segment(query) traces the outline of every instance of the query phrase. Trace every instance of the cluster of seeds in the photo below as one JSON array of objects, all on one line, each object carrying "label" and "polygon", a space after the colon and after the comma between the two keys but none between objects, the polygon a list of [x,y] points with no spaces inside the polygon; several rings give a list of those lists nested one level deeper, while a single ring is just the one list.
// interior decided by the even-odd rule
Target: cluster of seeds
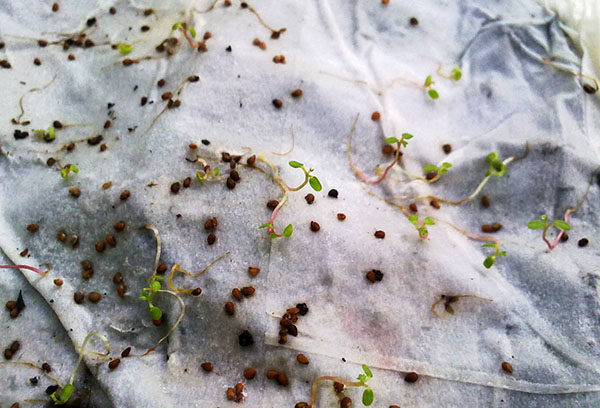
[{"label": "cluster of seeds", "polygon": [[4,352],[4,358],[7,360],[11,360],[14,355],[19,351],[20,347],[20,342],[18,341],[13,341],[10,346],[5,349]]},{"label": "cluster of seeds", "polygon": [[25,303],[24,303],[21,291],[19,291],[19,293],[18,297],[16,301],[12,300],[7,301],[6,305],[5,305],[7,310],[9,311],[10,317],[14,319],[18,317],[20,313],[25,307]]},{"label": "cluster of seeds", "polygon": [[296,324],[298,320],[298,315],[303,316],[307,314],[309,310],[306,303],[299,303],[294,307],[287,309],[286,312],[280,320],[280,326],[281,328],[279,332],[279,344],[287,344],[287,336],[290,335],[296,337],[298,333],[297,329]]},{"label": "cluster of seeds", "polygon": [[209,232],[208,236],[207,237],[207,241],[208,245],[213,245],[215,242],[217,238],[214,232],[217,229],[218,225],[218,221],[216,217],[212,217],[212,218],[207,219],[204,224],[204,229]]},{"label": "cluster of seeds", "polygon": [[244,390],[244,386],[242,383],[238,383],[233,387],[229,387],[226,392],[227,399],[231,401],[234,401],[238,403],[242,402],[245,396]]},{"label": "cluster of seeds", "polygon": [[266,376],[269,380],[273,380],[277,382],[280,386],[284,386],[284,387],[289,385],[289,381],[287,376],[285,373],[276,371],[277,370],[268,370],[266,374]]}]

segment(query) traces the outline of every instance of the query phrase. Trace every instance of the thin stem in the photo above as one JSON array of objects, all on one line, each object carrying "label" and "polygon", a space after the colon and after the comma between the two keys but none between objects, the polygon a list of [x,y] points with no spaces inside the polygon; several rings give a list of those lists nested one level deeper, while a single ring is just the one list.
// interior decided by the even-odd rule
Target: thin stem
[{"label": "thin stem", "polygon": [[162,245],[160,235],[156,227],[155,227],[151,225],[147,225],[143,227],[143,228],[151,230],[154,234],[156,241],[157,246],[156,248],[156,252],[152,276],[156,275],[159,261],[160,258]]},{"label": "thin stem", "polygon": [[596,79],[587,75],[580,73],[581,74],[574,73],[566,69],[560,67],[551,62],[546,58],[542,58],[542,61],[546,64],[555,69],[558,71],[565,73],[574,77],[578,77],[585,78],[593,82],[595,90],[598,91],[600,88],[598,83]]},{"label": "thin stem", "polygon": [[284,195],[275,208],[268,222],[272,225],[268,227],[268,231],[270,234],[274,234],[278,237],[279,237],[283,236],[280,234],[276,234],[274,228],[274,221],[276,216],[278,212],[287,200],[288,196],[288,193],[289,192],[285,191]]},{"label": "thin stem", "polygon": [[170,288],[178,292],[189,294],[193,292],[193,289],[188,289],[180,288],[176,286],[172,283],[175,273],[175,272],[179,272],[191,277],[196,277],[201,275],[208,271],[210,268],[230,254],[230,252],[227,252],[222,255],[213,261],[201,271],[197,273],[192,273],[185,270],[181,269],[180,265],[176,264],[172,267],[167,283]]},{"label": "thin stem", "polygon": [[142,356],[146,356],[155,350],[165,339],[169,337],[182,320],[185,314],[185,305],[181,297],[177,293],[170,291],[161,289],[156,292],[159,293],[165,293],[175,297],[178,301],[180,305],[181,309],[180,314],[177,320],[173,326],[169,330],[166,335],[159,340],[156,345],[147,350]]},{"label": "thin stem", "polygon": [[455,303],[461,298],[473,298],[484,301],[492,301],[492,299],[485,298],[475,295],[443,295],[431,306],[431,310],[434,315],[439,318],[440,318],[439,314],[437,313],[435,309],[437,305],[443,302],[447,302],[450,299],[455,298],[457,299],[452,301],[447,304]]},{"label": "thin stem", "polygon": [[327,376],[322,376],[314,380],[311,389],[311,398],[308,407],[312,408],[316,400],[317,391],[317,387],[319,382],[328,380],[340,383],[348,387],[359,387],[363,385],[361,382],[354,382],[345,380],[337,377]]},{"label": "thin stem", "polygon": [[40,91],[45,89],[49,87],[55,80],[57,76],[56,74],[55,74],[51,81],[42,87],[29,89],[28,91],[27,91],[20,97],[19,102],[19,106],[21,111],[20,115],[16,118],[15,122],[19,124],[22,122],[20,121],[23,116],[25,112],[24,113],[23,103],[24,97],[30,93]]},{"label": "thin stem", "polygon": [[[107,357],[110,353],[110,343],[108,339],[103,335],[99,333],[95,332],[90,332],[86,337],[80,349],[79,357],[73,370],[70,377],[69,384],[73,384],[76,372],[83,358],[86,353],[90,353],[100,357]],[[105,350],[106,348],[106,353],[100,353],[86,350],[86,346],[90,339],[95,336],[99,338],[104,342]]]},{"label": "thin stem", "polygon": [[31,266],[25,265],[0,265],[0,269],[24,269],[32,271],[42,276],[44,276],[51,270],[49,269],[44,272],[39,269]]},{"label": "thin stem", "polygon": [[[41,368],[32,363],[20,361],[16,361],[12,362],[0,362],[0,365],[20,365],[36,369],[42,372],[43,375],[48,378],[55,382],[59,387],[63,388],[63,385],[61,381],[57,378],[51,375]],[[47,400],[44,401],[47,402]]]}]

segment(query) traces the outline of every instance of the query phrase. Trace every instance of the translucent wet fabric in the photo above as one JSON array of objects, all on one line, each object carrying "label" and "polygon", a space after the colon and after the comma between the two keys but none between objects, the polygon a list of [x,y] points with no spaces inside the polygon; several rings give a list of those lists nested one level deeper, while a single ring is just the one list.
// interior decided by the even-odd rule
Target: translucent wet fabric
[{"label": "translucent wet fabric", "polygon": [[[598,227],[599,103],[593,80],[598,74],[598,8],[592,1],[571,3],[506,0],[495,2],[461,1],[262,1],[226,4],[222,2],[60,1],[58,10],[35,1],[7,1],[0,3],[0,56],[10,67],[0,68],[0,245],[3,265],[26,265],[50,271],[43,277],[29,270],[0,269],[0,300],[3,304],[22,295],[26,306],[16,319],[0,312],[2,350],[18,339],[20,351],[0,365],[0,405],[44,406],[47,386],[67,384],[88,333],[98,332],[110,341],[110,356],[102,359],[103,341],[89,341],[75,377],[72,404],[90,407],[288,407],[311,400],[311,382],[324,375],[354,381],[365,363],[372,371],[373,406],[455,407],[462,406],[594,407],[600,405],[600,363],[598,319]],[[154,272],[158,241],[147,225],[157,229],[161,242],[160,264],[168,266],[161,287],[180,296],[186,311],[180,324],[153,352],[141,356],[169,332],[184,310],[174,295],[159,291],[152,302],[163,311],[161,326],[153,325],[147,301],[138,298]],[[303,171],[287,164],[292,160],[302,163],[323,184],[321,192],[306,187],[290,192],[272,224],[277,234],[292,223],[293,235],[272,239],[264,226],[273,214],[266,202],[284,198],[277,177],[293,188],[304,181]],[[562,220],[570,207],[568,239],[550,250],[539,231],[526,226],[533,219]],[[318,385],[315,407],[337,407],[346,395],[359,407],[363,389],[350,387],[338,395],[327,380]],[[310,310],[295,323],[298,333],[280,345],[281,317],[300,302]],[[490,152],[507,165],[503,177],[492,174],[478,192],[490,166]],[[223,162],[223,152],[240,157],[234,189],[227,186],[231,162]],[[167,280],[174,264],[196,277],[177,272],[172,287],[203,290],[198,297],[172,289]],[[243,402],[228,401],[226,391],[240,382],[244,384]],[[383,175],[403,134],[411,135],[394,165]],[[424,167],[452,164],[430,184]],[[283,387],[265,376],[268,369],[286,374],[290,384]],[[237,302],[231,289],[253,287],[256,293]],[[112,279],[120,272],[126,291],[121,298]],[[254,344],[239,345],[242,332],[251,332]],[[496,233],[482,233],[483,224],[502,226]],[[84,259],[91,262],[93,273],[82,278]],[[248,366],[259,372],[252,381],[243,377]],[[373,284],[365,275],[374,269],[382,273]],[[552,244],[560,230],[550,227],[546,237]],[[46,361],[52,368],[51,379],[38,368]],[[212,232],[203,227],[214,216],[219,224]],[[410,371],[419,374],[417,383],[404,381]],[[232,301],[236,312],[230,317],[223,308]],[[307,366],[296,362],[300,352],[310,360]],[[82,304],[73,301],[78,290],[86,296]],[[214,364],[212,373],[200,368],[205,361]],[[493,265],[487,269],[482,262],[496,254]],[[253,155],[259,157],[253,167],[244,164]],[[261,268],[256,277],[248,274],[248,267]],[[87,296],[94,292],[102,298],[95,304]],[[416,228],[427,227],[426,239]],[[119,356],[129,346],[130,357]]]}]

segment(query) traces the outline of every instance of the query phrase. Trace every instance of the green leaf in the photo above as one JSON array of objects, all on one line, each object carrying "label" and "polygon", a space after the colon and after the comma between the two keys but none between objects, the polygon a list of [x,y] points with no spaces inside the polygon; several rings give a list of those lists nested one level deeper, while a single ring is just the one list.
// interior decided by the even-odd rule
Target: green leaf
[{"label": "green leaf", "polygon": [[79,171],[78,167],[72,164],[70,166],[70,170],[74,172],[74,173],[78,173]]},{"label": "green leaf", "polygon": [[484,247],[491,247],[495,248],[497,245],[498,244],[491,243],[487,243],[482,245]]},{"label": "green leaf", "polygon": [[47,131],[47,136],[52,140],[56,139],[55,138],[55,128],[53,127],[49,127]]},{"label": "green leaf", "polygon": [[120,54],[125,55],[126,55],[132,52],[132,47],[130,44],[126,43],[119,43],[118,45],[117,43],[117,48]]},{"label": "green leaf", "polygon": [[504,256],[506,256],[506,251],[501,251],[497,254]]},{"label": "green leaf", "polygon": [[424,225],[435,225],[435,222],[429,217],[425,217],[424,221]]},{"label": "green leaf", "polygon": [[212,172],[215,177],[217,177],[218,176],[220,171],[219,172],[219,167],[217,167],[212,171],[214,172]]},{"label": "green leaf", "polygon": [[368,380],[367,381],[367,376],[364,374],[359,374],[357,377],[358,380],[363,384],[365,384]]},{"label": "green leaf", "polygon": [[403,139],[408,140],[412,139],[413,137],[414,136],[408,133],[403,133],[402,136]]},{"label": "green leaf", "polygon": [[555,220],[554,222],[553,220],[553,225],[557,228],[563,231],[568,231],[570,230],[570,226],[567,222],[560,220]]},{"label": "green leaf", "polygon": [[397,143],[400,141],[395,137],[388,137],[390,138],[386,138],[385,141],[386,144],[392,144]]},{"label": "green leaf", "polygon": [[161,289],[162,286],[160,282],[158,281],[152,281],[150,287],[151,285],[151,290],[154,292],[156,292]]},{"label": "green leaf", "polygon": [[427,172],[433,172],[438,170],[438,167],[435,165],[431,164],[424,166],[424,171]]},{"label": "green leaf", "polygon": [[70,170],[69,171],[69,167],[63,167],[60,172],[61,177],[63,178],[67,178]]},{"label": "green leaf", "polygon": [[205,180],[204,174],[203,176],[199,170],[196,174],[197,179],[202,182]]},{"label": "green leaf", "polygon": [[527,227],[534,230],[542,229],[546,226],[545,225],[542,221],[538,220],[533,220],[527,223]]},{"label": "green leaf", "polygon": [[46,133],[45,130],[41,129],[36,129],[34,132],[35,137],[39,139],[45,138],[44,137]]},{"label": "green leaf", "polygon": [[363,370],[368,377],[371,378],[373,377],[372,371],[370,369],[366,364],[362,364],[362,366]]},{"label": "green leaf", "polygon": [[454,67],[451,72],[451,76],[453,80],[458,81],[462,78],[462,73],[459,67]]},{"label": "green leaf", "polygon": [[51,394],[51,397],[54,402],[55,405],[62,405],[66,404],[72,395],[74,391],[74,387],[72,384],[68,384],[64,386],[59,395],[58,390]]},{"label": "green leaf", "polygon": [[491,152],[493,153],[488,154],[486,158],[486,162],[491,163],[494,161],[498,159],[498,153],[494,152]]},{"label": "green leaf", "polygon": [[486,258],[485,259],[483,262],[484,267],[485,267],[488,269],[492,267],[494,263],[495,259],[495,257],[494,256],[490,256]]},{"label": "green leaf", "polygon": [[261,229],[265,228],[270,227],[272,228],[273,226],[271,222],[267,222],[269,223],[266,223],[258,227],[260,229]]},{"label": "green leaf", "polygon": [[448,169],[452,167],[452,164],[447,162],[443,162],[441,168],[444,169]]},{"label": "green leaf", "polygon": [[434,89],[429,89],[427,93],[431,99],[435,100],[439,98],[439,96],[438,92]]},{"label": "green leaf", "polygon": [[154,320],[158,320],[162,317],[162,313],[161,309],[155,306],[154,306],[150,308],[150,315],[153,321]]},{"label": "green leaf", "polygon": [[418,216],[414,214],[412,214],[408,216],[408,220],[412,223],[416,225],[416,224],[418,221]]},{"label": "green leaf", "polygon": [[288,224],[285,228],[283,232],[283,234],[285,237],[289,237],[291,236],[293,232],[293,228],[292,224]]},{"label": "green leaf", "polygon": [[289,164],[292,168],[299,168],[303,167],[303,164],[299,162],[295,161],[290,161]]},{"label": "green leaf", "polygon": [[172,27],[172,30],[177,30],[181,25],[181,23],[180,22],[176,22]]},{"label": "green leaf", "polygon": [[196,37],[196,31],[194,27],[192,26],[191,25],[188,29],[189,32],[193,39],[194,38]]},{"label": "green leaf", "polygon": [[430,75],[428,75],[425,80],[424,85],[425,87],[429,87],[430,85],[434,83],[432,79],[432,76]]},{"label": "green leaf", "polygon": [[309,183],[312,188],[316,191],[318,192],[322,190],[322,186],[317,177],[313,176],[312,175],[309,179]]},{"label": "green leaf", "polygon": [[369,388],[368,388],[364,390],[362,397],[362,401],[363,405],[368,406],[369,406],[373,403],[374,399],[374,395],[373,391]]}]

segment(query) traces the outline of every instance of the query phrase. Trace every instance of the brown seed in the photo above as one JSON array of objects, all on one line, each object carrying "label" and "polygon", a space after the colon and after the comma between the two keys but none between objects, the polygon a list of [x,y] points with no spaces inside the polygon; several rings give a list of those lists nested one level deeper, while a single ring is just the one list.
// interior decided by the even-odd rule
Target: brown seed
[{"label": "brown seed", "polygon": [[259,46],[261,41],[260,40],[259,38],[254,38],[253,42],[251,43],[255,46]]},{"label": "brown seed", "polygon": [[452,153],[451,152],[452,150],[452,146],[449,144],[444,144],[442,147],[443,152],[446,154]]},{"label": "brown seed", "polygon": [[82,278],[86,280],[90,279],[93,276],[94,272],[92,269],[87,269],[82,272]]},{"label": "brown seed", "polygon": [[37,224],[30,224],[25,228],[30,232],[37,232],[39,229],[39,225]]},{"label": "brown seed", "polygon": [[248,287],[244,287],[241,289],[241,293],[246,297],[253,296],[255,292],[255,288],[250,286]]},{"label": "brown seed", "polygon": [[192,143],[191,143],[187,146],[191,149],[189,150],[195,150],[199,147],[196,144]]},{"label": "brown seed", "polygon": [[4,351],[4,355],[5,359],[9,360],[12,359],[13,355],[12,351],[9,349],[5,349]]},{"label": "brown seed", "polygon": [[307,357],[303,354],[298,354],[297,356],[297,360],[299,363],[304,365],[309,364],[309,361]]},{"label": "brown seed", "polygon": [[6,307],[9,311],[14,309],[18,306],[17,305],[16,301],[9,300],[11,301],[7,301],[6,305],[5,305]]},{"label": "brown seed", "polygon": [[205,41],[211,38],[212,38],[212,36],[211,32],[207,32],[209,31],[205,32],[203,36],[203,40],[205,40]]},{"label": "brown seed", "polygon": [[176,183],[171,184],[170,189],[173,194],[177,194],[180,191],[181,185],[179,182],[174,182]]},{"label": "brown seed", "polygon": [[568,241],[569,237],[567,233],[563,232],[563,234],[562,234],[560,239],[563,243],[564,242]]},{"label": "brown seed", "polygon": [[419,22],[417,18],[415,17],[411,17],[409,21],[411,25],[415,26],[418,25]]},{"label": "brown seed", "polygon": [[162,94],[161,97],[162,100],[168,100],[172,99],[173,95],[172,92],[166,92]]},{"label": "brown seed", "polygon": [[57,12],[59,9],[59,4],[55,2],[56,3],[53,3],[52,7],[52,11],[55,12]]},{"label": "brown seed", "polygon": [[481,226],[482,233],[483,232],[484,232],[488,233],[493,232],[492,227],[492,226],[488,224],[485,224]]},{"label": "brown seed", "polygon": [[160,79],[159,81],[158,79],[157,86],[159,87],[163,87],[165,85],[166,81],[164,79]]},{"label": "brown seed", "polygon": [[41,39],[39,40],[38,41],[38,45],[43,48],[44,47],[46,47],[48,43],[46,40]]},{"label": "brown seed", "polygon": [[160,264],[157,268],[157,273],[160,274],[164,274],[167,270],[168,269],[166,264]]},{"label": "brown seed", "polygon": [[85,270],[92,269],[93,266],[92,265],[91,261],[87,260],[83,260],[82,262],[81,260],[81,265],[84,271]]},{"label": "brown seed", "polygon": [[118,358],[115,359],[109,362],[108,366],[110,370],[114,370],[115,369],[119,366],[120,362],[120,359]]},{"label": "brown seed", "polygon": [[272,210],[273,210],[278,206],[279,202],[276,200],[269,200],[267,203],[267,207]]},{"label": "brown seed", "polygon": [[279,372],[277,375],[276,380],[280,386],[287,386],[289,383],[288,379],[286,375],[286,374]]},{"label": "brown seed", "polygon": [[250,156],[247,160],[247,164],[250,166],[254,166],[256,161],[256,155],[254,155]]},{"label": "brown seed", "polygon": [[244,377],[248,380],[254,379],[257,373],[256,369],[252,368],[246,368],[243,373]]},{"label": "brown seed", "polygon": [[440,204],[438,200],[434,199],[435,200],[431,200],[430,204],[433,208],[438,209],[440,209]]},{"label": "brown seed", "polygon": [[430,172],[426,173],[426,178],[427,180],[431,180],[435,178],[438,174],[438,173],[434,171],[435,172]]},{"label": "brown seed", "polygon": [[24,250],[20,252],[20,256],[23,257],[27,256],[29,252],[29,249],[28,248],[24,249]]},{"label": "brown seed", "polygon": [[597,92],[598,90],[598,89],[590,84],[585,83],[583,86],[584,91],[589,94],[593,94]]},{"label": "brown seed", "polygon": [[234,180],[230,177],[228,177],[226,181],[226,184],[227,188],[232,189],[234,189],[236,184]]},{"label": "brown seed", "polygon": [[202,369],[206,372],[212,372],[213,370],[213,364],[210,362],[205,362],[201,364]]},{"label": "brown seed", "polygon": [[41,367],[44,372],[48,373],[52,371],[52,369],[50,365],[46,362],[44,362]]},{"label": "brown seed", "polygon": [[98,241],[95,245],[95,247],[96,251],[101,253],[102,252],[105,250],[106,246],[105,242],[103,241]]},{"label": "brown seed", "polygon": [[283,105],[283,103],[279,98],[278,100],[277,98],[272,100],[272,104],[278,109],[281,109]]},{"label": "brown seed", "polygon": [[372,113],[371,118],[373,121],[377,121],[379,120],[381,115],[380,114],[380,113],[376,111]]},{"label": "brown seed", "polygon": [[124,201],[128,199],[129,198],[131,194],[129,190],[125,190],[121,193],[120,198],[120,200]]},{"label": "brown seed", "polygon": [[333,386],[335,392],[338,393],[339,393],[343,391],[345,386],[341,383],[336,381],[334,381]]},{"label": "brown seed", "polygon": [[9,314],[11,318],[15,318],[19,316],[20,310],[17,308],[15,308],[11,310]]},{"label": "brown seed", "polygon": [[185,178],[183,182],[183,186],[184,188],[188,188],[190,186],[191,182],[191,178],[190,177],[186,177],[188,178]]},{"label": "brown seed", "polygon": [[123,221],[119,221],[114,225],[114,229],[118,232],[122,232],[126,225]]},{"label": "brown seed", "polygon": [[350,408],[352,405],[352,401],[349,397],[345,397],[341,400],[340,405],[340,407],[343,408]]},{"label": "brown seed", "polygon": [[343,213],[338,213],[337,215],[337,219],[340,221],[344,221],[346,219],[346,215]]},{"label": "brown seed", "polygon": [[391,0],[381,0],[382,4],[386,5],[390,3],[388,2]]},{"label": "brown seed", "polygon": [[231,316],[234,315],[235,311],[235,307],[233,303],[234,302],[228,301],[225,305],[225,312],[229,315]]},{"label": "brown seed", "polygon": [[79,243],[79,237],[77,235],[73,235],[70,237],[70,241],[72,248],[74,248],[78,247]]},{"label": "brown seed", "polygon": [[217,220],[214,216],[213,218],[210,218],[205,221],[204,226],[205,230],[212,230],[216,228],[218,224]]},{"label": "brown seed", "polygon": [[513,373],[513,368],[511,364],[507,362],[502,362],[501,366],[502,370],[503,370],[508,373]]},{"label": "brown seed", "polygon": [[481,199],[481,205],[486,208],[490,206],[490,200],[487,196],[483,195]]},{"label": "brown seed", "polygon": [[131,347],[128,347],[124,349],[121,354],[121,357],[125,358],[128,357],[131,351]]},{"label": "brown seed", "polygon": [[194,289],[193,289],[191,293],[192,296],[197,296],[201,295],[202,291],[202,289],[198,287]]},{"label": "brown seed", "polygon": [[380,239],[384,239],[385,237],[385,232],[380,230],[377,230],[374,235],[376,238]]},{"label": "brown seed", "polygon": [[81,291],[78,291],[74,293],[74,299],[75,303],[80,304],[82,304],[84,301],[85,296],[84,295]]},{"label": "brown seed", "polygon": [[63,285],[63,280],[61,279],[55,279],[53,282],[55,285],[59,287]]},{"label": "brown seed", "polygon": [[237,394],[239,394],[243,393],[244,389],[244,385],[241,383],[237,383],[234,388]]},{"label": "brown seed", "polygon": [[96,292],[93,292],[88,295],[88,299],[93,303],[96,303],[101,300],[101,296],[100,294]]},{"label": "brown seed", "polygon": [[310,193],[305,196],[305,199],[308,205],[313,204],[313,203],[315,199],[314,195],[311,193]]},{"label": "brown seed", "polygon": [[417,381],[419,377],[417,373],[413,372],[410,373],[409,373],[405,376],[404,380],[409,383],[413,383]]},{"label": "brown seed", "polygon": [[11,67],[11,65],[8,60],[0,60],[0,67],[7,69],[10,69]]},{"label": "brown seed", "polygon": [[35,58],[33,62],[35,64],[33,65],[40,66],[41,64],[41,60],[39,58]]},{"label": "brown seed", "polygon": [[252,276],[257,276],[260,272],[260,268],[254,267],[249,267],[248,269],[248,273]]},{"label": "brown seed", "polygon": [[116,240],[114,236],[109,234],[105,238],[105,240],[110,246],[115,247],[116,245]]},{"label": "brown seed", "polygon": [[207,241],[208,245],[213,245],[215,243],[216,239],[216,235],[214,233],[210,233],[207,238]]},{"label": "brown seed", "polygon": [[502,225],[498,223],[494,223],[493,222],[492,227],[493,232],[496,232],[500,230],[501,228],[502,230]]},{"label": "brown seed", "polygon": [[236,394],[234,389],[230,387],[230,388],[227,389],[226,394],[227,398],[234,401],[236,398]]},{"label": "brown seed", "polygon": [[48,167],[49,167],[53,166],[56,162],[56,160],[54,158],[50,157],[47,161],[46,163]]},{"label": "brown seed", "polygon": [[311,231],[316,232],[318,232],[320,230],[320,226],[317,222],[313,221],[310,222],[310,227]]},{"label": "brown seed", "polygon": [[126,289],[124,285],[122,284],[118,284],[116,288],[117,293],[119,296],[119,297],[123,298],[125,297]]},{"label": "brown seed", "polygon": [[589,241],[587,238],[583,238],[578,241],[578,246],[580,247],[584,247],[588,245]]},{"label": "brown seed", "polygon": [[69,54],[68,56],[68,60],[72,61],[75,60],[75,56],[73,54]]},{"label": "brown seed", "polygon": [[234,288],[232,291],[232,295],[236,300],[241,301],[243,297],[242,296],[241,292],[239,288]]},{"label": "brown seed", "polygon": [[115,7],[111,7],[109,10],[109,13],[112,15],[116,14],[116,9]]},{"label": "brown seed", "polygon": [[291,96],[295,98],[298,98],[302,96],[303,94],[303,93],[302,89],[295,89],[297,90],[292,91]]},{"label": "brown seed", "polygon": [[10,349],[13,353],[17,353],[20,348],[20,343],[19,341],[15,341],[11,344]]},{"label": "brown seed", "polygon": [[238,182],[240,180],[240,176],[237,170],[233,170],[230,172],[230,176],[234,181]]}]

